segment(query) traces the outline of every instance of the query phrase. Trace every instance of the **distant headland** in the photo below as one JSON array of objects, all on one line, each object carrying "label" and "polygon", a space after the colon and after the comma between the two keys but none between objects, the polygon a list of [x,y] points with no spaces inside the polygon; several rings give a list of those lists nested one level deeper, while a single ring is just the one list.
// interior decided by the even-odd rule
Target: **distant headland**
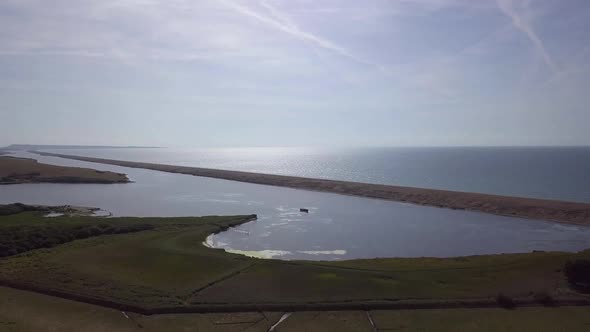
[{"label": "distant headland", "polygon": [[19,144],[12,144],[5,147],[0,147],[0,151],[24,151],[33,150],[56,149],[128,149],[133,148],[138,149],[144,148],[149,149],[153,149],[162,148],[164,147],[148,146],[113,146],[91,145],[51,145]]},{"label": "distant headland", "polygon": [[33,159],[12,157],[10,156],[0,156],[0,185],[11,184],[34,183],[82,183],[103,184],[126,183],[131,182],[125,174],[107,171],[102,171],[86,168],[60,166],[41,163]]}]

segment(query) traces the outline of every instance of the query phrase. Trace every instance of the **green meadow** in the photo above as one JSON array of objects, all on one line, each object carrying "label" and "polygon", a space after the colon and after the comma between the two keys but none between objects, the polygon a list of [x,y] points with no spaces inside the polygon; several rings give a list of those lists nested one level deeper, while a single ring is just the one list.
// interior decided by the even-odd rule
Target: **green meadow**
[{"label": "green meadow", "polygon": [[[251,332],[267,332],[282,316],[282,312],[216,313],[203,314],[195,313],[181,314],[141,315],[40,294],[0,286],[0,331],[17,332],[33,331],[88,332],[116,331],[131,332],[189,331],[230,332],[244,331]],[[537,307],[508,310],[495,308],[479,309],[378,310],[369,312],[376,329],[370,324],[367,313],[363,311],[314,311],[296,312],[275,328],[276,332],[319,331],[326,332],[419,331],[495,331],[516,332],[527,331],[550,332],[558,331],[585,332],[590,325],[590,309],[586,307],[561,307],[551,308]]]},{"label": "green meadow", "polygon": [[252,220],[255,216],[152,218],[43,217],[40,212],[25,212],[0,217],[0,247],[18,246],[19,253],[0,258],[0,284],[117,308],[128,308],[149,312],[220,311],[265,308],[276,310],[295,308],[303,309],[323,306],[327,309],[349,305],[376,307],[383,304],[412,305],[419,303],[438,303],[441,307],[462,300],[468,307],[470,302],[493,302],[498,294],[529,302],[541,297],[560,299],[585,299],[582,295],[570,289],[561,271],[568,260],[590,256],[590,251],[578,253],[543,252],[448,258],[406,258],[370,259],[328,262],[263,260],[230,253],[204,246],[203,242],[209,234]]}]

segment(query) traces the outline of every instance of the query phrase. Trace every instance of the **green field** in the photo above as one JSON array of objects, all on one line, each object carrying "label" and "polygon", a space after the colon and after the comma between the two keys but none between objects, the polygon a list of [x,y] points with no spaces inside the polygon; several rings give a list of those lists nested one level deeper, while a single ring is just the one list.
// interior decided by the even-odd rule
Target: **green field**
[{"label": "green field", "polygon": [[[24,242],[47,243],[51,248],[33,247],[25,252],[0,259],[0,284],[111,306],[119,304],[155,312],[178,312],[208,310],[238,306],[255,308],[259,305],[276,305],[276,310],[296,304],[301,306],[347,304],[417,303],[428,301],[442,303],[460,300],[486,300],[491,303],[499,292],[511,297],[530,301],[541,294],[557,298],[578,298],[582,296],[570,290],[561,271],[566,260],[590,256],[590,251],[575,254],[555,252],[546,252],[448,258],[375,259],[334,262],[292,262],[256,259],[205,247],[202,243],[208,234],[251,220],[254,216],[170,218],[109,218],[75,217],[43,218],[40,213],[27,212],[0,217],[0,235],[20,231]],[[56,244],[51,239],[61,233],[71,235],[66,243]],[[75,235],[77,230],[96,229],[79,240]],[[130,229],[122,235],[98,230]],[[0,245],[10,245],[8,237],[0,238]]]},{"label": "green field", "polygon": [[[145,316],[126,312],[127,317],[120,311],[112,309],[4,287],[0,287],[0,332],[48,331],[73,332],[83,331],[87,332],[118,331],[128,332],[189,331],[228,332],[246,331],[251,332],[265,332],[282,316],[281,312],[261,312],[218,314],[172,314]],[[528,331],[551,332],[555,331],[582,332],[590,330],[590,307],[560,307],[558,308],[519,308],[515,310],[493,309],[446,309],[424,310],[372,311],[370,313],[378,331],[498,331],[515,332]],[[374,331],[368,320],[367,313],[362,311],[318,312],[295,312],[276,328],[275,332],[370,332]]]}]

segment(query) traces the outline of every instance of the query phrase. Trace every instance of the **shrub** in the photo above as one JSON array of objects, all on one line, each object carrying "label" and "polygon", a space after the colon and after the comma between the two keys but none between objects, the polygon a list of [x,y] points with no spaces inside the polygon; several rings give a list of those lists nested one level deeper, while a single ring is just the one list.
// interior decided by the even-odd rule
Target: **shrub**
[{"label": "shrub", "polygon": [[97,236],[103,233],[103,230],[102,232],[101,228],[94,226],[88,228],[88,232],[90,233],[90,236]]},{"label": "shrub", "polygon": [[546,293],[536,293],[534,296],[535,301],[545,306],[555,306],[556,303],[554,298],[550,295]]},{"label": "shrub", "polygon": [[590,260],[584,259],[579,259],[572,261],[568,261],[565,266],[564,272],[567,279],[571,286],[583,292],[590,292]]},{"label": "shrub", "polygon": [[149,224],[137,224],[112,226],[108,224],[103,223],[98,225],[83,225],[56,227],[55,226],[17,227],[3,227],[0,232],[0,257],[11,256],[23,252],[40,248],[49,248],[78,239],[82,239],[107,234],[117,234],[144,231],[155,227]]},{"label": "shrub", "polygon": [[82,239],[90,237],[91,235],[90,230],[86,228],[82,228],[82,229],[75,230],[74,236],[75,234],[76,239]]},{"label": "shrub", "polygon": [[513,299],[512,298],[501,293],[497,295],[496,300],[496,301],[500,307],[507,309],[513,309],[516,305]]},{"label": "shrub", "polygon": [[54,237],[58,243],[58,244],[65,243],[71,241],[73,241],[75,238],[74,234],[70,233],[64,233],[62,234],[55,234]]}]

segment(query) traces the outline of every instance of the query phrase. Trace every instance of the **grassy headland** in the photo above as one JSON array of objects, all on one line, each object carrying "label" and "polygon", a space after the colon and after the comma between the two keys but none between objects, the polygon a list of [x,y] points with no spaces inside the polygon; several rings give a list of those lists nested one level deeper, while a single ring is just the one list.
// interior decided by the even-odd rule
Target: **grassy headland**
[{"label": "grassy headland", "polygon": [[10,256],[35,249],[52,247],[78,239],[82,239],[107,234],[117,234],[143,231],[154,227],[150,225],[138,223],[121,223],[113,222],[109,219],[104,219],[99,223],[82,222],[72,218],[65,218],[58,221],[52,218],[45,218],[40,222],[33,224],[26,222],[32,220],[29,215],[33,214],[37,216],[41,214],[56,213],[67,215],[79,215],[90,214],[96,209],[88,208],[79,208],[67,206],[59,206],[55,207],[26,205],[18,204],[0,205],[0,216],[19,215],[13,218],[0,219],[0,257]]},{"label": "grassy headland", "polygon": [[[44,218],[40,212],[25,212],[0,217],[0,234],[7,234],[1,244],[9,250],[16,246],[25,247],[21,253],[0,259],[0,285],[13,287],[144,314],[195,312],[289,311],[312,310],[347,310],[422,308],[497,307],[496,296],[501,293],[524,305],[539,304],[539,295],[549,296],[560,304],[589,304],[590,300],[570,289],[561,271],[567,260],[590,256],[590,251],[578,253],[546,252],[449,258],[366,259],[337,262],[319,262],[260,260],[205,247],[202,243],[209,234],[252,220],[256,216],[165,218],[98,218],[78,216],[70,217]],[[41,247],[27,245],[40,242],[49,244]],[[67,239],[59,243],[51,240],[61,238]],[[130,231],[116,233],[116,228]],[[18,232],[20,241],[13,241]],[[78,238],[78,231],[86,234]]]},{"label": "grassy headland", "polygon": [[104,171],[100,171],[86,168],[68,167],[51,165],[40,163],[33,159],[17,158],[3,155],[0,159],[0,184],[43,183],[41,182],[58,183],[95,183],[100,184],[123,183],[130,182],[125,174]]},{"label": "grassy headland", "polygon": [[127,167],[148,169],[160,171],[223,179],[251,183],[317,191],[389,200],[445,208],[471,210],[500,215],[538,219],[573,224],[590,225],[590,204],[549,200],[483,194],[418,188],[340,181],[256,173],[158,164],[105,159],[32,151],[41,155],[53,156],[77,160],[109,164]]}]

